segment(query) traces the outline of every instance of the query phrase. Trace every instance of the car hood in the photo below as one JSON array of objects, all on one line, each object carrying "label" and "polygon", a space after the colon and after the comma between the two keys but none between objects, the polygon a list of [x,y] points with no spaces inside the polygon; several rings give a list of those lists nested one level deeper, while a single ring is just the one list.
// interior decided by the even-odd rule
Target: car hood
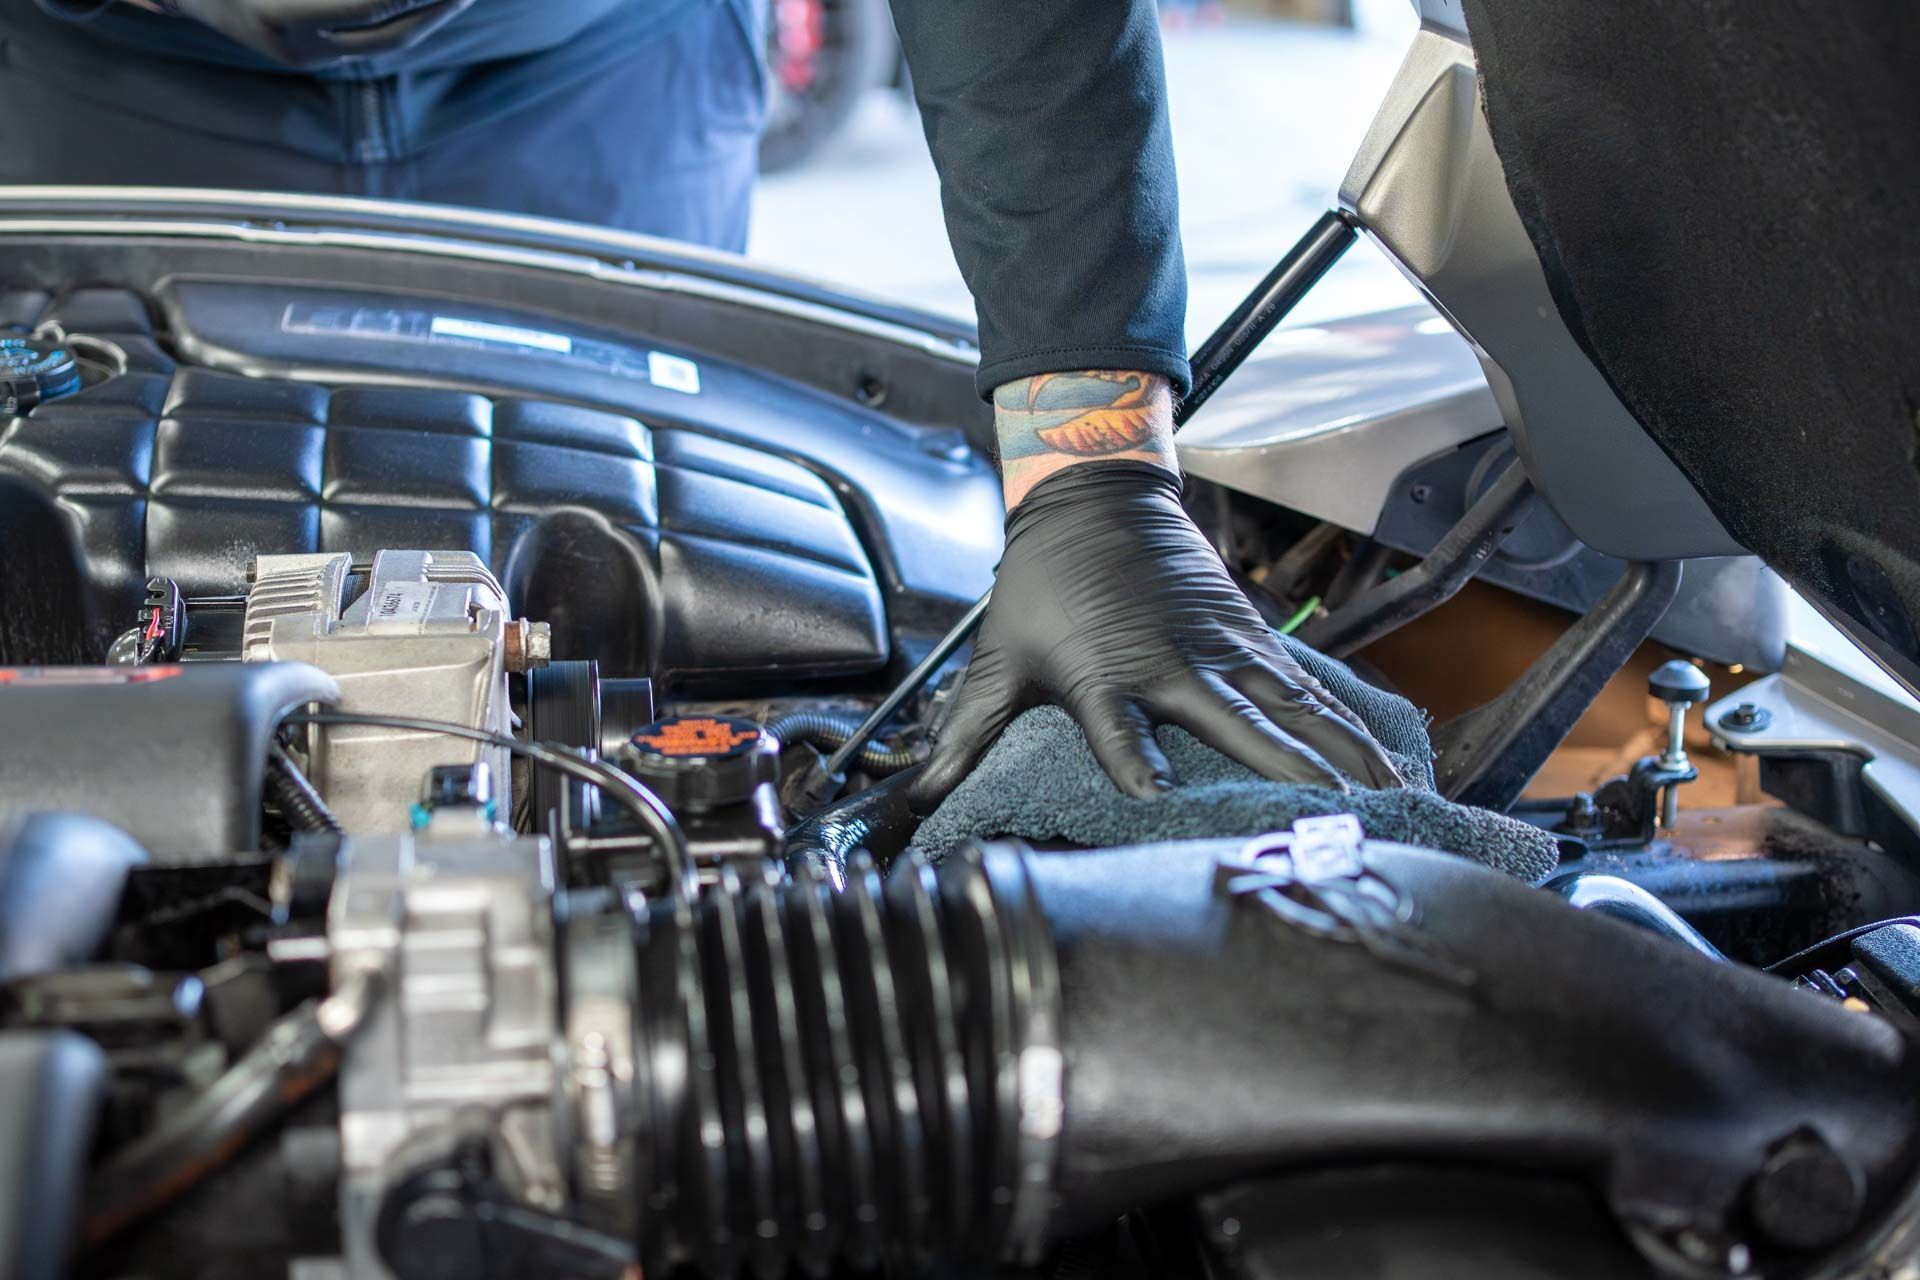
[{"label": "car hood", "polygon": [[1920,227],[1920,9],[1766,3],[1675,6],[1663,0],[1464,0],[1464,15],[1481,79],[1481,101],[1509,190],[1565,325],[1627,409],[1692,484],[1736,541],[1760,555],[1910,689],[1920,684]]}]

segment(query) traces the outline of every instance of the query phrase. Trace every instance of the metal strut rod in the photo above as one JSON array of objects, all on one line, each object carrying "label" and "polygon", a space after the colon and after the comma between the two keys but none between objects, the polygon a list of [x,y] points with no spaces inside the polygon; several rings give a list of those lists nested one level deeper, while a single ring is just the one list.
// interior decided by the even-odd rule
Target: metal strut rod
[{"label": "metal strut rod", "polygon": [[[1355,225],[1344,211],[1327,211],[1314,224],[1201,345],[1190,360],[1191,390],[1174,406],[1173,429],[1177,432],[1345,253],[1358,236]],[[895,714],[976,631],[992,598],[990,589],[966,612],[825,764],[827,773],[838,775],[889,717]]]},{"label": "metal strut rod", "polygon": [[824,770],[831,775],[839,775],[885,722],[945,664],[978,626],[991,599],[991,590],[980,598],[890,693],[827,760]]},{"label": "metal strut rod", "polygon": [[1174,427],[1177,432],[1351,247],[1357,237],[1355,225],[1343,211],[1327,211],[1317,221],[1202,344],[1191,358],[1191,389],[1174,408]]}]

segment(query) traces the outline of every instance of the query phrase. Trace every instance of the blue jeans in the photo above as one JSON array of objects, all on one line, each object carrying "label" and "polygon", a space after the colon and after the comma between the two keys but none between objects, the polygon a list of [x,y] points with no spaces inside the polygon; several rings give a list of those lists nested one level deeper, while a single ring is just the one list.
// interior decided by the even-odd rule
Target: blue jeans
[{"label": "blue jeans", "polygon": [[737,251],[745,247],[766,91],[757,0],[702,0],[665,30],[623,40],[623,30],[589,31],[558,49],[461,68],[426,70],[355,82],[262,72],[156,56],[38,13],[27,0],[0,0],[0,117],[9,138],[0,149],[0,183],[193,186],[360,196],[463,205],[580,221]]}]

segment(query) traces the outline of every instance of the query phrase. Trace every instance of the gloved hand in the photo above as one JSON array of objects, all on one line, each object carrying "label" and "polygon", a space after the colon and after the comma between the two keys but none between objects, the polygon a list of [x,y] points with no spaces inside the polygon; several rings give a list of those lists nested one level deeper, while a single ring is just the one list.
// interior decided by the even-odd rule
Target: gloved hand
[{"label": "gloved hand", "polygon": [[1403,785],[1387,756],[1354,716],[1293,660],[1229,577],[1220,559],[1181,506],[1178,478],[1152,462],[1085,462],[1056,472],[1036,485],[1008,516],[1005,552],[964,683],[930,760],[908,795],[915,812],[928,813],[968,774],[1008,723],[1035,704],[1055,702],[1075,717],[1106,773],[1123,793],[1146,798],[1175,784],[1172,768],[1153,737],[1153,725],[1169,722],[1270,779],[1344,787],[1331,766],[1372,788]]},{"label": "gloved hand", "polygon": [[411,47],[469,7],[473,0],[158,0],[163,11],[200,22],[275,61],[299,70],[314,70],[355,57],[366,57]]}]

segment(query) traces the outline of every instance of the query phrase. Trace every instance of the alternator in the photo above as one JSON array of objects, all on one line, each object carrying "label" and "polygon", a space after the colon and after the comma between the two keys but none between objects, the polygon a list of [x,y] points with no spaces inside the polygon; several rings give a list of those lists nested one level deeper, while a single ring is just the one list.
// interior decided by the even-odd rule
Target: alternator
[{"label": "alternator", "polygon": [[[347,553],[258,556],[244,621],[243,658],[248,661],[300,661],[334,675],[342,691],[341,710],[435,719],[504,734],[511,726],[505,673],[545,665],[550,654],[547,626],[512,619],[501,585],[476,555],[465,551],[390,551],[376,553],[363,591],[347,602],[356,569]],[[510,777],[506,752],[439,734],[357,726],[316,727],[308,769],[312,781],[350,833],[407,831],[425,773],[435,765],[485,761],[498,781]]]}]

